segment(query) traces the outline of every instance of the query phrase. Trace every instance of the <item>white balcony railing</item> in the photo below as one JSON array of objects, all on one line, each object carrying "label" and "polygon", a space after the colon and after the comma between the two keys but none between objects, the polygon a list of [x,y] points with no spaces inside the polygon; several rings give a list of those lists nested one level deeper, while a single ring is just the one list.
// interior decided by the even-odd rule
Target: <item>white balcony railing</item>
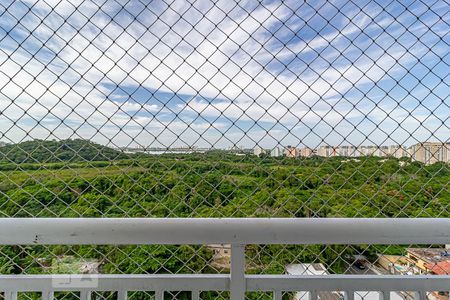
[{"label": "white balcony railing", "polygon": [[60,244],[64,245],[135,244],[207,244],[222,243],[231,244],[231,271],[229,275],[203,274],[179,275],[44,275],[0,275],[0,291],[4,292],[5,300],[16,300],[18,292],[41,292],[44,300],[52,299],[54,291],[80,291],[80,300],[88,300],[94,291],[116,291],[119,300],[125,300],[129,291],[153,291],[157,300],[163,299],[164,291],[192,291],[192,299],[198,299],[201,291],[230,291],[231,299],[244,299],[245,292],[254,291],[273,292],[274,299],[281,299],[282,292],[297,291],[307,291],[311,300],[318,299],[319,292],[332,291],[342,291],[346,298],[352,300],[356,291],[377,291],[383,300],[389,299],[392,291],[405,291],[412,292],[420,299],[424,299],[427,292],[438,291],[448,291],[450,287],[450,276],[409,276],[334,275],[312,276],[272,275],[246,275],[244,249],[247,244],[422,244],[450,244],[450,219],[247,219],[59,219],[0,219],[0,245],[13,245]]}]

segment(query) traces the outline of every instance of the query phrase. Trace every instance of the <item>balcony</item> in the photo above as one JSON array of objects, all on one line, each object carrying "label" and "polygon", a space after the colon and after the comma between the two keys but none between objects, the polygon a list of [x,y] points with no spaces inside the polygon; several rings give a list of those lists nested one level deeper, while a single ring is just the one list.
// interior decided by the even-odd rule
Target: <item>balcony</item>
[{"label": "balcony", "polygon": [[209,244],[222,243],[231,244],[231,274],[192,274],[174,275],[170,274],[136,275],[97,274],[83,275],[0,275],[0,289],[4,294],[6,300],[16,300],[19,292],[41,292],[43,300],[54,299],[54,291],[79,292],[80,300],[90,300],[93,292],[106,291],[117,292],[117,300],[126,300],[128,292],[139,291],[155,292],[155,299],[164,299],[165,292],[174,291],[190,291],[192,299],[200,299],[200,293],[206,291],[228,291],[232,300],[245,299],[245,292],[268,292],[273,294],[273,299],[282,299],[282,293],[301,291],[312,300],[320,299],[320,293],[332,292],[349,300],[355,299],[355,293],[361,291],[375,291],[381,300],[389,300],[392,292],[404,291],[418,299],[427,299],[427,293],[438,291],[448,291],[450,286],[450,275],[424,275],[420,276],[388,275],[264,275],[245,275],[245,245],[254,244],[344,244],[348,245],[369,244],[450,244],[450,219],[256,219],[247,218],[239,219],[88,219],[84,218],[70,219],[57,219],[29,218],[21,219],[9,218],[0,220],[0,245],[106,245],[169,244]]}]

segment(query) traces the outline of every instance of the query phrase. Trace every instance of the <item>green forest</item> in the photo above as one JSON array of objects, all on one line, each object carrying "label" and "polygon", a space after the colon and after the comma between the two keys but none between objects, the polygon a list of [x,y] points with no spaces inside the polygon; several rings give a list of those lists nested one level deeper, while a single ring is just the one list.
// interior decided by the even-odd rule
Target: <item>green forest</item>
[{"label": "green forest", "polygon": [[[69,140],[60,142],[34,141],[0,147],[0,217],[309,217],[450,217],[450,195],[449,191],[450,171],[448,164],[438,163],[428,166],[405,159],[366,157],[351,159],[343,157],[325,158],[320,157],[302,158],[239,156],[226,151],[216,150],[205,153],[150,155],[125,154],[107,147],[80,140]],[[93,260],[99,263],[99,273],[157,273],[228,272],[209,265],[213,255],[207,246],[60,246],[1,246],[0,251],[0,274],[69,272],[72,263],[63,260]],[[345,257],[361,252],[370,257],[375,257],[377,251],[398,253],[402,247],[389,247],[303,246],[251,245],[246,250],[249,258],[248,273],[282,273],[286,264],[298,262],[322,262],[332,272],[341,273],[347,268]]]}]

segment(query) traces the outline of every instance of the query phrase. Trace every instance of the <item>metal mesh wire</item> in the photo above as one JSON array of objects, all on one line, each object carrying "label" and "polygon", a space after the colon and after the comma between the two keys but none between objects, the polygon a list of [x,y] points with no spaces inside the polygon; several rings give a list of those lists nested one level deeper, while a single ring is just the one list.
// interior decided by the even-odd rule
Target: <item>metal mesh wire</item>
[{"label": "metal mesh wire", "polygon": [[[450,217],[450,207],[449,34],[450,7],[448,1],[252,1],[42,0],[2,1],[0,7],[0,216],[4,217]],[[101,247],[73,246],[43,247],[4,246],[0,248],[0,273],[60,273],[75,272],[134,273],[179,273],[222,272],[229,267],[228,245],[190,246],[154,246]],[[383,270],[379,260],[406,261],[406,246],[260,246],[247,247],[248,273],[283,273],[290,263],[309,268],[322,264],[329,273],[423,272],[408,260],[401,269]],[[205,294],[205,298],[226,297],[226,293]],[[444,247],[422,245],[426,248]]]}]

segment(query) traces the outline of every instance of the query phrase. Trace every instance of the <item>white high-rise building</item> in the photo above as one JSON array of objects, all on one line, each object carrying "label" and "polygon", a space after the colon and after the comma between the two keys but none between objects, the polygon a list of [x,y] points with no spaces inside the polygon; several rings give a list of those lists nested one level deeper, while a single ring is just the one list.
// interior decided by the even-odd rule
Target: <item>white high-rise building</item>
[{"label": "white high-rise building", "polygon": [[273,157],[279,157],[283,155],[283,150],[279,147],[274,147],[270,152],[270,156]]}]

